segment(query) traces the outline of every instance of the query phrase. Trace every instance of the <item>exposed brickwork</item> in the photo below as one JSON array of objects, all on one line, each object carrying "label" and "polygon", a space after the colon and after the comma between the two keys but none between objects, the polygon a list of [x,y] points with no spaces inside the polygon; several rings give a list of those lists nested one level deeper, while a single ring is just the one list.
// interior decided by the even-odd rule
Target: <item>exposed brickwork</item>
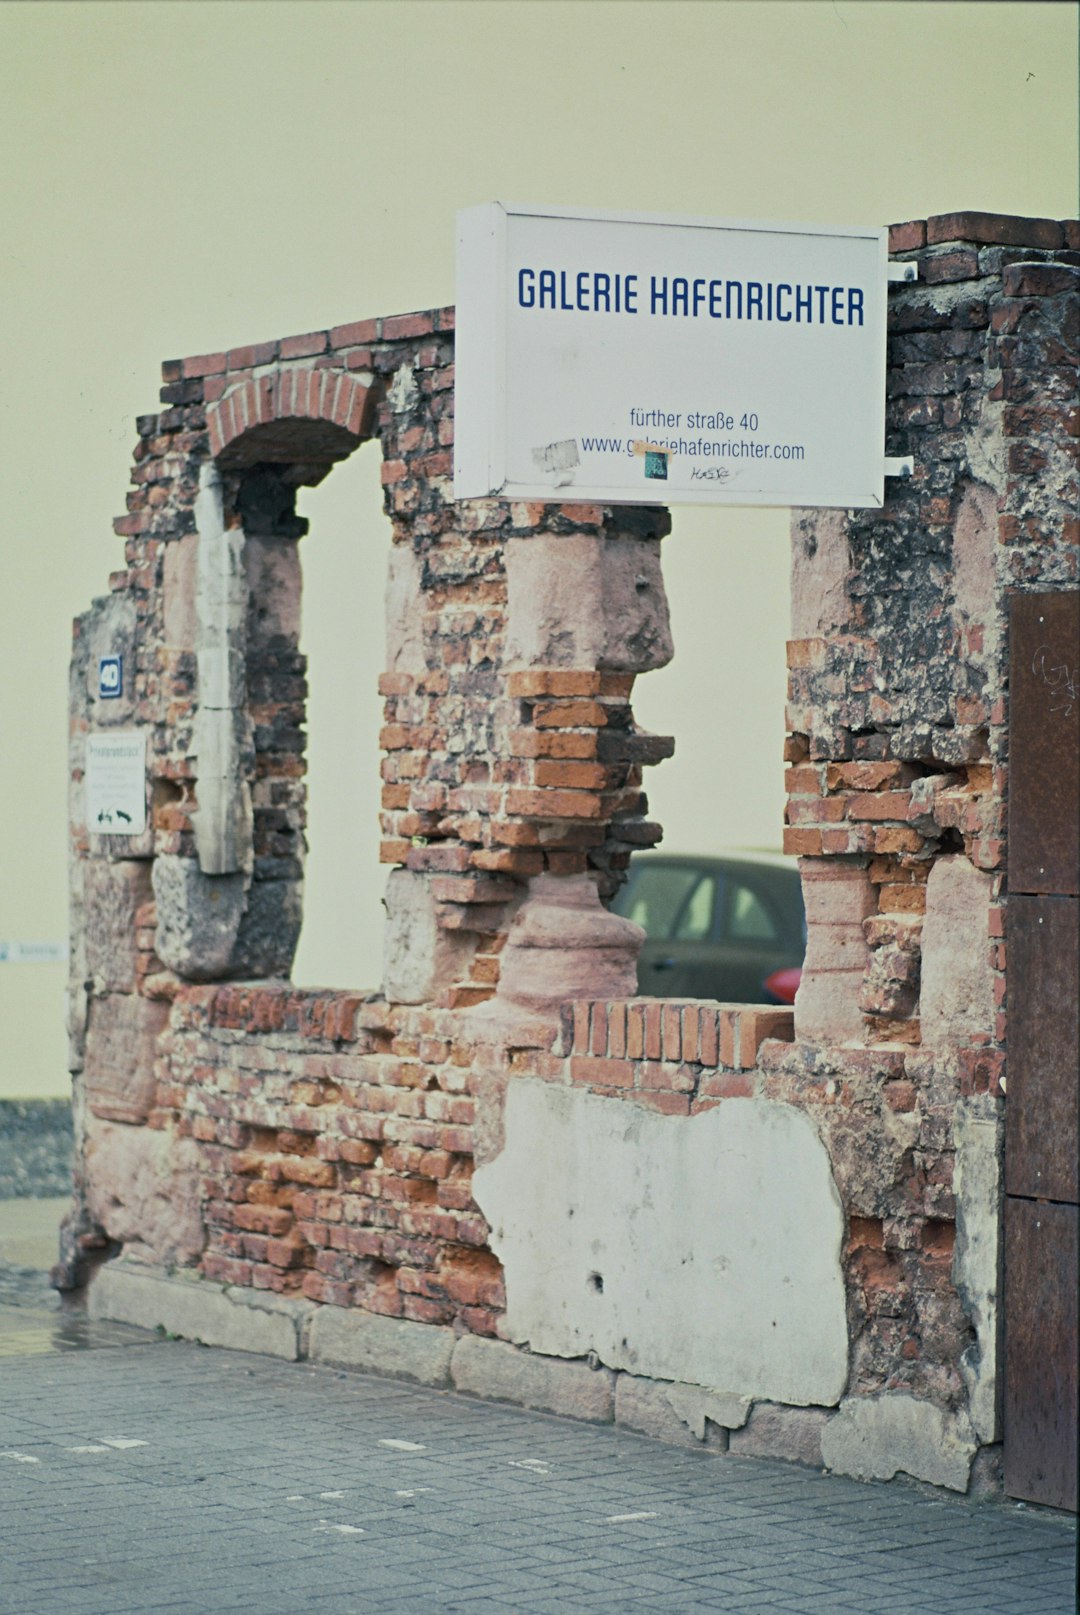
[{"label": "exposed brickwork", "polygon": [[[811,942],[796,1010],[645,999],[583,983],[599,920],[580,903],[535,919],[534,891],[555,876],[613,891],[633,850],[660,839],[642,791],[642,770],[671,754],[672,741],[637,731],[631,705],[635,676],[661,661],[597,653],[589,666],[512,654],[509,550],[522,540],[654,544],[669,530],[667,512],[452,499],[453,310],[373,319],[165,363],[160,413],[140,417],[127,513],[116,520],[127,564],[75,628],[72,692],[72,840],[76,920],[71,1061],[99,1120],[195,1151],[204,1278],[496,1336],[506,1305],[502,1271],[472,1192],[473,1167],[500,1152],[506,1083],[526,1077],[684,1119],[733,1099],[793,1107],[810,1118],[827,1151],[843,1213],[851,1397],[899,1390],[962,1413],[975,1327],[955,1272],[958,1106],[994,1125],[1006,1070],[1007,590],[1077,588],[1076,226],[961,212],[893,227],[890,250],[918,262],[920,279],[891,289],[886,454],[914,457],[911,480],[889,483],[883,510],[794,513],[785,850],[802,861]],[[391,660],[382,680],[382,858],[407,886],[398,921],[403,987],[379,994],[298,992],[287,982],[304,861],[306,665],[299,651],[296,486],[316,482],[367,437],[379,438],[391,539]],[[248,602],[233,641],[237,783],[251,848],[221,877],[199,870],[200,761],[194,748],[207,644],[196,559],[212,494],[226,535],[242,538]],[[149,736],[148,831],[106,838],[82,821],[84,734],[120,722]],[[960,872],[981,901],[968,970],[978,1003],[952,1023],[938,933]],[[96,706],[91,675],[103,636],[130,646],[124,706]],[[573,989],[530,1002],[520,985],[550,958],[564,922]],[[115,951],[131,957],[130,974],[108,980],[97,963]],[[153,860],[156,901],[129,869]],[[83,1244],[109,1235],[74,1217]],[[124,881],[97,877],[127,859]],[[534,933],[514,928],[533,903]],[[80,1159],[80,1194],[95,1167]]]}]

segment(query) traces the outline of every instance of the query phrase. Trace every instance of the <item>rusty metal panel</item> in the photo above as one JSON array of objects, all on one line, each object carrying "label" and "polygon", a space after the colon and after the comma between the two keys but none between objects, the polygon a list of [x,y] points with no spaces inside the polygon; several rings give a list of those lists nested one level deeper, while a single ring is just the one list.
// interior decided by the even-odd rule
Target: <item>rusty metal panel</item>
[{"label": "rusty metal panel", "polygon": [[1078,1120],[1080,1101],[1080,900],[1072,897],[1013,896],[1009,898],[1007,913],[1008,1009],[1008,1060],[1006,1110],[1006,1193],[1076,1203],[1080,1198],[1078,1177]]},{"label": "rusty metal panel", "polygon": [[1080,592],[1011,595],[1010,616],[1009,890],[1015,892],[1080,895]]},{"label": "rusty metal panel", "polygon": [[1009,1496],[1063,1509],[1077,1510],[1077,1439],[1078,1405],[1077,1363],[1078,1207],[1009,1198],[1005,1201],[1005,1357],[1004,1436],[1005,1490]]}]

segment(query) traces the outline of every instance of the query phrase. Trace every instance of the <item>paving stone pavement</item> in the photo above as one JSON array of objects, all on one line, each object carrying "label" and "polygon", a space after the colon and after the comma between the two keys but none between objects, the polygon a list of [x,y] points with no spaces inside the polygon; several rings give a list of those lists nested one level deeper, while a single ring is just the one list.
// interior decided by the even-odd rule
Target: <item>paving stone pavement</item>
[{"label": "paving stone pavement", "polygon": [[608,1427],[594,1427],[381,1379],[198,1346],[30,1305],[0,1307],[0,1612],[4,1615],[298,1615],[546,1615],[726,1612],[783,1615],[1065,1615],[1074,1608],[1076,1531],[1072,1520],[1045,1512],[944,1496],[904,1485],[871,1486],[778,1463],[694,1453]]}]

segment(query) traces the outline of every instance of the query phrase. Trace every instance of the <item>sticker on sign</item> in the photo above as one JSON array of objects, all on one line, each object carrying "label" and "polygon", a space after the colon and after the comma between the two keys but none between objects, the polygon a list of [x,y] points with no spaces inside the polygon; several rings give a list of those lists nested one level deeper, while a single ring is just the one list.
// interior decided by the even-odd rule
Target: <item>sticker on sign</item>
[{"label": "sticker on sign", "polygon": [[92,833],[112,835],[141,835],[146,829],[146,741],[144,731],[111,730],[87,736],[85,783],[87,829]]},{"label": "sticker on sign", "polygon": [[458,214],[454,496],[613,503],[711,503],[877,507],[883,503],[887,231],[604,213],[492,203]]}]

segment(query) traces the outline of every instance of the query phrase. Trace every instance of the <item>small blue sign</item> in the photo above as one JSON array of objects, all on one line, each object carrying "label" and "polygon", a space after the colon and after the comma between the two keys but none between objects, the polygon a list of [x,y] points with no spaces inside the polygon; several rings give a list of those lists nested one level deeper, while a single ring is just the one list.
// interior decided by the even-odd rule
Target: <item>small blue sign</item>
[{"label": "small blue sign", "polygon": [[99,658],[99,685],[98,694],[101,699],[119,698],[122,692],[122,677],[123,659],[120,655]]}]

